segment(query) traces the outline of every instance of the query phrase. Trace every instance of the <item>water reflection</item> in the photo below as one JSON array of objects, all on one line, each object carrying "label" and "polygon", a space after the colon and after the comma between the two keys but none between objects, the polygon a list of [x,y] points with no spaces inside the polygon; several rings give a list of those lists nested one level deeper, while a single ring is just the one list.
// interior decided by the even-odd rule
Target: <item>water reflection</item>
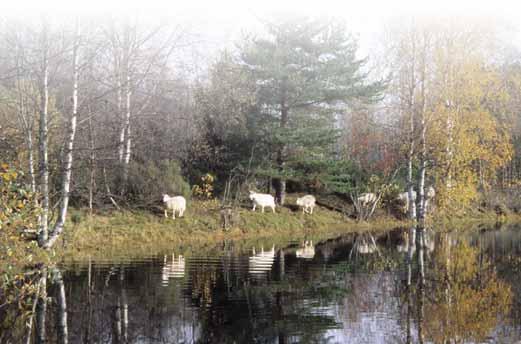
[{"label": "water reflection", "polygon": [[519,277],[521,262],[521,236],[519,230],[485,231],[479,234],[463,235],[412,227],[377,235],[368,233],[348,235],[321,242],[302,241],[286,247],[265,249],[261,245],[246,253],[236,252],[233,246],[225,244],[220,255],[205,256],[176,252],[131,262],[97,262],[62,268],[63,272],[51,268],[42,270],[32,343],[70,342],[75,343],[394,343],[513,342],[521,339],[519,315],[521,289]]},{"label": "water reflection", "polygon": [[249,273],[253,275],[265,274],[270,272],[272,268],[273,264],[275,260],[275,248],[274,246],[268,251],[264,251],[263,246],[260,251],[261,252],[256,252],[255,248],[252,249],[252,256],[250,256],[248,260],[249,266]]},{"label": "water reflection", "polygon": [[184,256],[180,255],[176,258],[174,253],[170,256],[166,255],[164,257],[164,265],[162,269],[162,282],[163,286],[168,286],[169,280],[172,278],[183,278],[185,274],[185,261]]},{"label": "water reflection", "polygon": [[313,241],[308,241],[306,240],[301,247],[296,250],[296,257],[298,258],[309,259],[313,259],[315,255],[315,246],[313,245]]}]

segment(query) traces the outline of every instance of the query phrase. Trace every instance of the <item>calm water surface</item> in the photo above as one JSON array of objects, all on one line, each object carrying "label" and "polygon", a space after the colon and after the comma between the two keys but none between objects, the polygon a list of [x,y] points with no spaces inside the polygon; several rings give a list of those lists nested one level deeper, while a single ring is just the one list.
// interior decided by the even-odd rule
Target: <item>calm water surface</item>
[{"label": "calm water surface", "polygon": [[[369,234],[349,235],[321,242],[299,241],[285,247],[256,247],[246,252],[238,252],[232,245],[222,244],[214,255],[203,255],[191,252],[166,252],[143,259],[123,262],[94,262],[61,267],[67,307],[67,327],[69,343],[417,343],[515,343],[521,341],[521,228],[511,227],[499,230],[486,228],[481,231],[465,234],[435,233],[430,230],[397,229],[388,234],[373,236]],[[59,319],[58,302],[51,302],[47,308],[47,336],[50,343],[56,340]],[[49,297],[60,291],[49,282]]]}]

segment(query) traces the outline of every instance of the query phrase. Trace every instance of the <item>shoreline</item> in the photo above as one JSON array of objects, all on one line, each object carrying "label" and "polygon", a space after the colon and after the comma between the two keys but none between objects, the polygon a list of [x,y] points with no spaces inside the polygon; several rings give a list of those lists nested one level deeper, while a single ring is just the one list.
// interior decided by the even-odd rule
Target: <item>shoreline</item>
[{"label": "shoreline", "polygon": [[[240,219],[237,225],[228,230],[221,229],[217,201],[193,201],[185,217],[172,220],[146,211],[130,212],[114,211],[102,214],[89,215],[84,210],[72,209],[71,218],[77,220],[69,222],[61,242],[56,249],[57,256],[64,262],[79,262],[92,259],[121,259],[144,256],[167,251],[210,251],[225,243],[233,243],[234,247],[241,249],[250,249],[254,246],[275,246],[308,240],[318,241],[350,233],[369,231],[380,232],[412,225],[410,221],[399,220],[388,216],[378,216],[367,222],[357,222],[339,213],[319,206],[313,215],[305,215],[301,212],[287,208],[278,208],[277,214],[256,212],[243,208],[238,211]],[[498,223],[510,223],[521,222],[521,217],[516,214],[505,217],[498,217],[492,211],[469,216],[457,218],[431,219],[428,223],[437,230],[468,230],[476,226],[485,225],[492,226]]]}]

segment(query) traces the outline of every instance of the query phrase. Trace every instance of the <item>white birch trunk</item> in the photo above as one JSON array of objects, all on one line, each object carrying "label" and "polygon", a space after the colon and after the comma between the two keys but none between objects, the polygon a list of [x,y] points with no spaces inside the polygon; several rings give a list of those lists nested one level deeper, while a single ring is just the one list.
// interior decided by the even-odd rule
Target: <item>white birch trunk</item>
[{"label": "white birch trunk", "polygon": [[131,115],[131,82],[129,72],[129,66],[127,66],[127,72],[126,89],[125,96],[126,94],[125,109],[125,134],[126,132],[125,139],[125,147],[124,164],[127,165],[129,164],[131,155],[131,121],[130,123]]},{"label": "white birch trunk", "polygon": [[62,174],[61,187],[61,200],[60,209],[57,222],[49,238],[42,247],[51,248],[54,243],[63,230],[66,220],[68,208],[72,170],[74,141],[76,132],[78,109],[78,84],[79,76],[78,53],[80,41],[79,23],[77,23],[77,29],[73,52],[73,63],[72,68],[73,72],[72,109],[65,150],[65,157]]},{"label": "white birch trunk", "polygon": [[48,236],[49,193],[49,178],[48,155],[48,130],[47,126],[48,122],[48,77],[49,73],[48,58],[48,46],[47,27],[44,27],[42,37],[43,56],[42,63],[42,76],[40,94],[40,107],[39,130],[39,191],[42,199],[41,204],[41,212],[39,220],[39,225],[38,242],[41,247],[47,242]]},{"label": "white birch trunk", "polygon": [[117,107],[118,115],[121,120],[118,147],[118,160],[120,163],[123,162],[125,143],[125,135],[126,129],[124,117],[122,107],[122,87],[121,76],[120,63],[116,63],[116,67],[117,71],[116,70],[117,88]]},{"label": "white birch trunk", "polygon": [[419,172],[417,206],[417,216],[421,227],[423,230],[426,213],[425,188],[425,180],[427,164],[427,154],[426,137],[427,129],[426,114],[427,110],[426,103],[426,77],[427,39],[424,38],[422,55],[421,70],[420,97],[421,104],[420,111],[420,128],[421,132],[420,137],[420,152],[419,161],[420,167]]},{"label": "white birch trunk", "polygon": [[125,141],[125,149],[123,161],[123,184],[121,187],[120,193],[123,194],[125,193],[128,177],[128,173],[131,154],[131,86],[130,69],[130,65],[129,58],[130,52],[127,52],[126,61],[126,72],[125,95],[125,115],[124,119]]},{"label": "white birch trunk", "polygon": [[416,205],[414,199],[413,165],[413,161],[415,152],[415,109],[416,75],[415,71],[416,65],[416,44],[413,36],[411,38],[411,49],[412,53],[411,57],[412,59],[411,63],[408,100],[409,124],[409,141],[407,181],[408,203],[407,201],[408,209],[408,215],[409,219],[414,220],[416,219]]}]

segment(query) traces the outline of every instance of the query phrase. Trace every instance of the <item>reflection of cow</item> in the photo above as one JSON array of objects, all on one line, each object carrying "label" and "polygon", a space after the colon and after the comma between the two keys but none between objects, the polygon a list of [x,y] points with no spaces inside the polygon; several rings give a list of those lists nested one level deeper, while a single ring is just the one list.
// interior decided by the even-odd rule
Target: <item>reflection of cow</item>
[{"label": "reflection of cow", "polygon": [[315,248],[313,244],[313,241],[305,241],[303,246],[300,248],[296,250],[296,257],[299,258],[307,259],[311,259],[314,257],[315,253]]},{"label": "reflection of cow", "polygon": [[185,273],[185,258],[180,254],[176,260],[175,255],[176,254],[172,254],[170,261],[167,255],[164,256],[164,265],[162,269],[162,285],[167,286],[170,278],[183,278]]},{"label": "reflection of cow", "polygon": [[270,251],[265,251],[261,247],[261,252],[257,253],[254,247],[253,250],[253,256],[249,257],[249,274],[259,274],[268,273],[271,269],[273,265],[275,258],[275,250],[274,245]]},{"label": "reflection of cow", "polygon": [[361,241],[357,246],[357,252],[361,254],[369,254],[373,253],[377,250],[376,243],[375,245],[374,241],[370,242],[366,241]]}]

